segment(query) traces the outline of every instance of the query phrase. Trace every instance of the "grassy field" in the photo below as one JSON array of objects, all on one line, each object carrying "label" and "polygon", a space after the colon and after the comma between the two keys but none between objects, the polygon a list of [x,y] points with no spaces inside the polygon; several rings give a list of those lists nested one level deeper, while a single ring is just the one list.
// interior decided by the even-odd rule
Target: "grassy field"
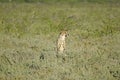
[{"label": "grassy field", "polygon": [[[41,3],[0,3],[0,80],[120,80],[120,7],[119,3],[117,4],[108,4],[88,3],[84,3],[68,4],[63,4],[55,3],[57,4]],[[67,29],[69,33],[69,37],[66,40],[66,50],[64,54],[60,54],[59,57],[56,57],[56,42],[59,32],[63,29]],[[64,56],[65,53],[68,56]]]}]

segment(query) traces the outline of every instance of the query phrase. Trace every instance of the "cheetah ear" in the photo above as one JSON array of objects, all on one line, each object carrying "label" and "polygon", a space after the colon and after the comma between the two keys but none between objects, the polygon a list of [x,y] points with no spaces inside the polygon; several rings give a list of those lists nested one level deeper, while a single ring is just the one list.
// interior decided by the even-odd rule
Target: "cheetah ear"
[{"label": "cheetah ear", "polygon": [[60,33],[61,35],[63,31],[60,31]]}]

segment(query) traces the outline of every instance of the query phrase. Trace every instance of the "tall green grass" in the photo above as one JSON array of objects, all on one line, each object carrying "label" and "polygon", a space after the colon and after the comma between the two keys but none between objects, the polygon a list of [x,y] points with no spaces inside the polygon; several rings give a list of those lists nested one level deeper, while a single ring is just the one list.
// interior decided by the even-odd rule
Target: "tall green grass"
[{"label": "tall green grass", "polygon": [[[120,45],[119,47],[120,41],[120,6],[117,4],[110,4],[86,3],[66,4],[62,4],[58,3],[54,4],[42,3],[0,3],[0,60],[0,80],[119,80],[120,78],[120,68],[119,70],[120,64]],[[56,42],[59,32],[64,29],[68,29],[69,36],[66,40],[66,49],[64,53],[56,57]]]}]

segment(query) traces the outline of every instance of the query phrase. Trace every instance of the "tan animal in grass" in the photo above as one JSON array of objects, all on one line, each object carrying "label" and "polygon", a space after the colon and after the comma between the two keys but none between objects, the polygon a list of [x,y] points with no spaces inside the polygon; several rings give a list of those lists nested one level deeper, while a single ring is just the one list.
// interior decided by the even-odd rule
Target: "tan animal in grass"
[{"label": "tan animal in grass", "polygon": [[68,31],[66,30],[62,31],[61,31],[58,37],[57,44],[57,52],[60,53],[58,52],[63,53],[65,49],[65,39],[68,35]]}]

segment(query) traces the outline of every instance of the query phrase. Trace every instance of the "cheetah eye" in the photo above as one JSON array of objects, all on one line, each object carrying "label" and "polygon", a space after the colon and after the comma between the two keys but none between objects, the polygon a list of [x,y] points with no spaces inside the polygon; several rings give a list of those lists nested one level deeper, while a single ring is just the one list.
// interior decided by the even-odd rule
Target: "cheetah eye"
[{"label": "cheetah eye", "polygon": [[67,37],[67,35],[64,36]]}]

